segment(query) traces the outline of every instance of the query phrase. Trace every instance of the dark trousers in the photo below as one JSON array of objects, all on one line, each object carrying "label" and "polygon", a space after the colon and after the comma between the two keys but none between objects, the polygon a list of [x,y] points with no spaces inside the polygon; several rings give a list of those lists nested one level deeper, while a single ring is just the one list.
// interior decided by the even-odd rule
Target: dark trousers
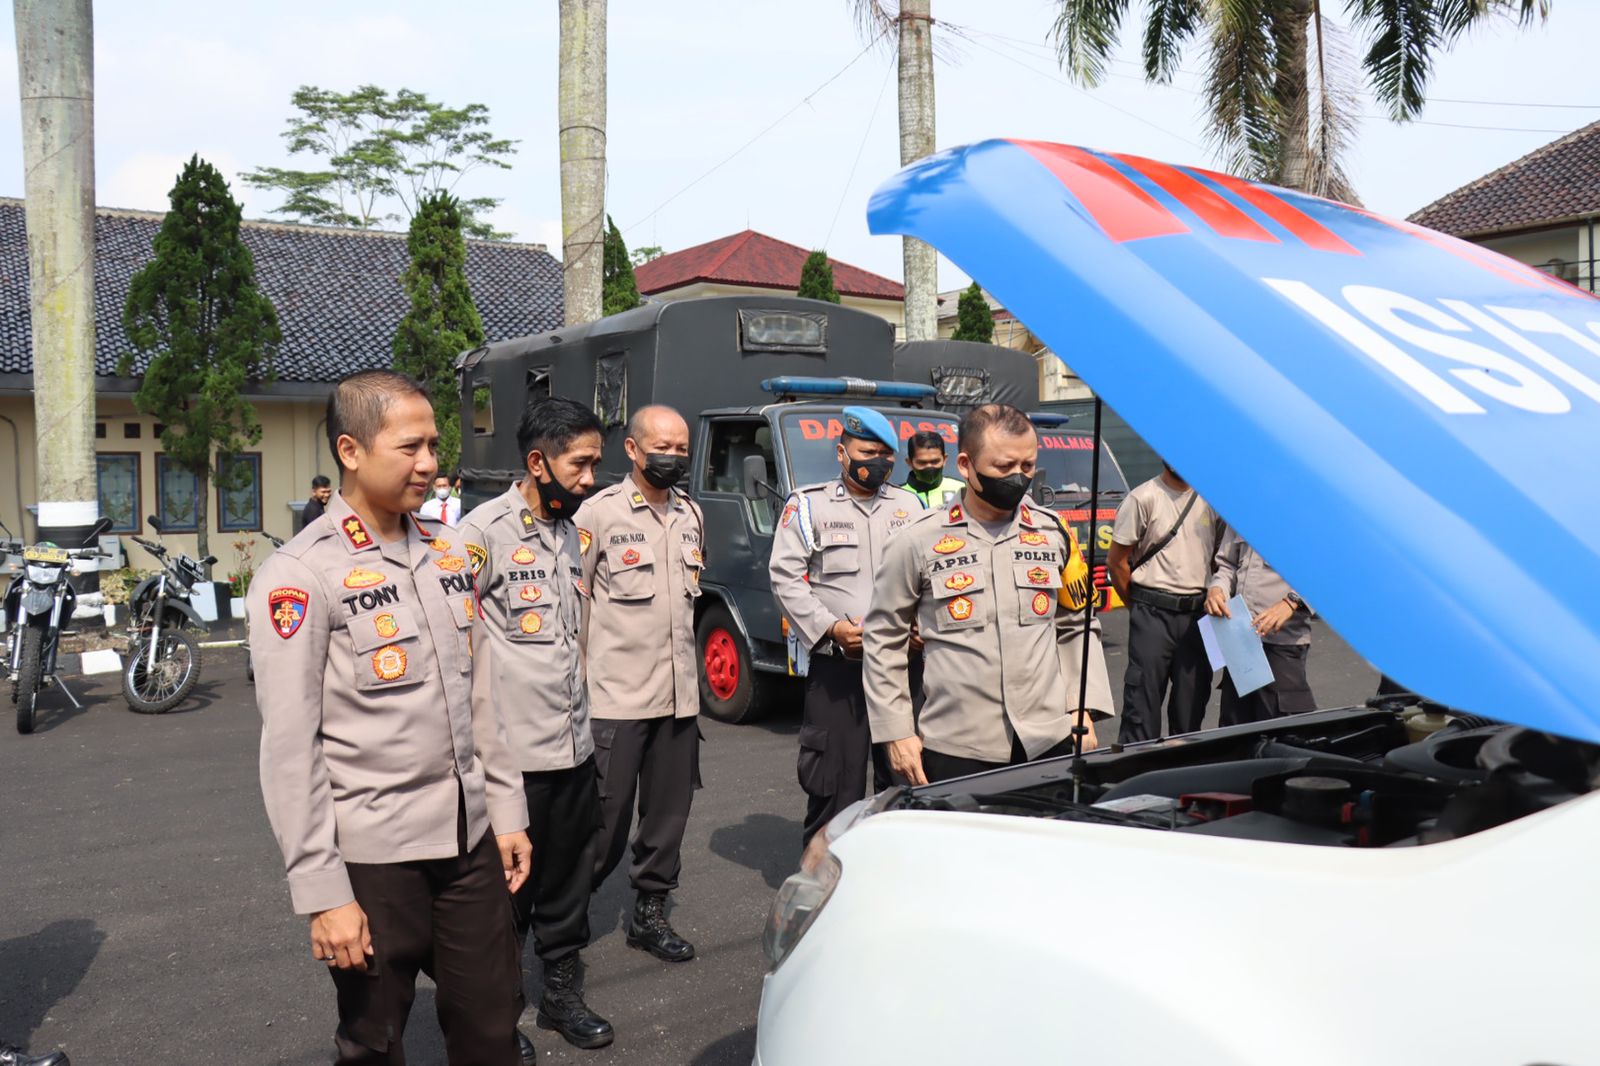
[{"label": "dark trousers", "polygon": [[383,864],[345,864],[355,896],[367,916],[373,951],[367,972],[332,969],[340,1021],[335,1039],[338,1066],[403,1066],[405,1059],[402,1037],[414,996],[417,973],[427,971],[437,984],[436,1007],[450,1066],[516,1066],[520,1061],[515,1027],[524,1005],[511,904],[495,840],[488,832],[470,852],[449,859]]},{"label": "dark trousers", "polygon": [[681,867],[681,847],[694,791],[700,787],[699,760],[699,728],[697,718],[662,717],[642,720],[593,720],[602,820],[592,885],[597,888],[618,865],[627,846],[636,801],[640,825],[632,843],[631,884],[640,893],[665,893],[677,888]]},{"label": "dark trousers", "polygon": [[601,813],[595,760],[592,756],[577,767],[562,770],[522,773],[529,814],[528,832],[535,856],[530,876],[513,899],[518,941],[525,940],[531,930],[537,956],[546,963],[556,962],[584,947],[589,941],[588,908],[598,850]]},{"label": "dark trousers", "polygon": [[1162,705],[1165,700],[1169,727],[1172,736],[1200,730],[1210,693],[1212,674],[1197,625],[1203,612],[1173,612],[1135,601],[1129,603],[1128,665],[1125,679],[1119,741],[1124,744],[1161,737]]},{"label": "dark trousers", "polygon": [[[991,770],[1013,766],[1036,760],[1029,760],[1020,740],[1013,736],[1011,758],[1006,762],[990,762],[948,755],[928,748],[923,748],[922,759],[924,773],[930,784]],[[1071,755],[1074,750],[1074,740],[1070,737],[1040,755],[1039,760]]]},{"label": "dark trousers", "polygon": [[871,743],[864,692],[863,667],[861,661],[822,655],[811,658],[805,685],[797,764],[798,781],[808,798],[802,837],[802,847],[841,810],[865,797],[867,766],[872,765],[875,791],[881,791],[893,783],[885,746]]},{"label": "dark trousers", "polygon": [[1272,683],[1241,697],[1234,688],[1231,676],[1225,672],[1222,686],[1220,724],[1225,726],[1265,720],[1270,718],[1317,709],[1307,676],[1307,657],[1309,645],[1262,644],[1274,679]]}]

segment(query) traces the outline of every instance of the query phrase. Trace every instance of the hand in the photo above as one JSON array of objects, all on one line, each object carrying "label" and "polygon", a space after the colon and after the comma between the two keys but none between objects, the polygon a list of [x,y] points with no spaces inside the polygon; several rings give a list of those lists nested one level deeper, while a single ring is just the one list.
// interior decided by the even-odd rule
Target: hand
[{"label": "hand", "polygon": [[910,633],[909,640],[910,651],[914,654],[919,654],[923,652],[924,648],[924,642],[917,627],[913,626]]},{"label": "hand", "polygon": [[495,836],[500,855],[509,893],[516,893],[528,878],[531,868],[532,849],[531,840],[524,831],[518,831],[513,833]]},{"label": "hand", "polygon": [[1256,616],[1254,620],[1254,628],[1257,634],[1261,636],[1271,635],[1281,629],[1294,613],[1295,608],[1285,600],[1281,600]]},{"label": "hand", "polygon": [[[1095,750],[1098,746],[1098,740],[1093,717],[1086,712],[1083,717],[1086,731],[1082,738],[1081,752],[1085,753]],[[1076,725],[1077,715],[1075,711],[1072,716]]]},{"label": "hand", "polygon": [[353,901],[339,907],[317,913],[310,921],[310,938],[314,956],[331,967],[367,971],[367,957],[374,953],[366,914],[357,902]]},{"label": "hand", "polygon": [[922,766],[922,754],[923,746],[919,737],[914,736],[888,742],[888,754],[892,770],[913,785],[925,785],[929,783]]},{"label": "hand", "polygon": [[1205,609],[1208,614],[1225,618],[1231,618],[1231,613],[1228,607],[1228,600],[1221,588],[1214,586],[1207,589]]},{"label": "hand", "polygon": [[830,635],[848,658],[860,658],[862,654],[862,627],[846,619],[841,619],[833,624],[830,630]]}]

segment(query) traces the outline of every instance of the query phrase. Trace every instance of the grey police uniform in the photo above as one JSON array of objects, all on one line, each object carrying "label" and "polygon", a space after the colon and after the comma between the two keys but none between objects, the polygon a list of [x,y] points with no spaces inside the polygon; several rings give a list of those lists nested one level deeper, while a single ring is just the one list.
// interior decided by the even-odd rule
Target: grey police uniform
[{"label": "grey police uniform", "polygon": [[472,699],[474,586],[464,547],[451,531],[436,537],[410,519],[403,539],[380,544],[338,493],[322,515],[267,560],[251,584],[247,600],[258,703],[263,721],[259,773],[267,812],[284,857],[295,911],[310,915],[355,901],[367,912],[376,974],[333,969],[341,1023],[336,1039],[341,1063],[384,1062],[398,1048],[418,971],[427,967],[440,984],[439,1004],[451,1061],[517,1063],[515,1024],[523,1006],[510,905],[494,836],[517,832],[527,825],[527,813],[499,716]]},{"label": "grey police uniform", "polygon": [[909,491],[885,484],[868,497],[852,496],[842,477],[798,489],[786,502],[773,545],[768,569],[774,595],[800,646],[810,651],[799,740],[798,779],[809,800],[802,835],[805,842],[843,808],[864,797],[869,754],[879,790],[890,784],[886,755],[872,745],[867,719],[860,658],[848,658],[827,634],[837,620],[860,624],[868,612],[875,577],[890,537],[924,512],[921,504]]},{"label": "grey police uniform", "polygon": [[698,669],[695,660],[694,612],[703,565],[703,519],[697,505],[676,490],[669,495],[665,515],[653,509],[630,475],[585,500],[576,517],[583,548],[583,576],[591,594],[586,650],[603,823],[595,880],[597,886],[620,861],[627,844],[636,797],[641,815],[629,876],[640,893],[664,893],[676,888],[681,868],[681,845],[694,790],[699,787]]},{"label": "grey police uniform", "polygon": [[[1119,506],[1113,529],[1113,542],[1130,547],[1132,570],[1129,603],[1128,667],[1125,676],[1119,741],[1128,743],[1160,737],[1162,730],[1162,706],[1165,701],[1170,732],[1175,735],[1200,730],[1211,691],[1212,672],[1198,629],[1212,562],[1224,527],[1216,514],[1192,489],[1174,490],[1159,476],[1134,488]],[[1176,531],[1162,547],[1161,540]]]},{"label": "grey police uniform", "polygon": [[582,645],[586,597],[579,536],[572,521],[538,519],[517,485],[468,513],[457,530],[477,579],[481,615],[477,629],[474,701],[502,714],[512,757],[520,770],[535,860],[530,876],[514,900],[519,937],[532,932],[537,954],[549,964],[580,950],[590,939],[587,913],[596,854],[600,807]]},{"label": "grey police uniform", "polygon": [[[1071,748],[1083,661],[1083,639],[1090,641],[1085,709],[1097,720],[1111,714],[1112,704],[1097,618],[1085,625],[1083,600],[1089,593],[1088,574],[1070,536],[1051,515],[1025,506],[996,534],[970,519],[960,504],[927,511],[890,542],[874,587],[864,635],[866,696],[873,740],[882,743],[919,734],[924,746],[924,770],[930,780],[1067,753]],[[927,697],[919,719],[914,719],[904,663],[913,623],[924,639]]]},{"label": "grey police uniform", "polygon": [[1215,557],[1215,570],[1209,586],[1218,589],[1227,597],[1242,595],[1252,618],[1281,602],[1287,601],[1296,609],[1280,629],[1261,638],[1274,679],[1273,683],[1241,697],[1225,672],[1221,702],[1221,725],[1251,722],[1317,708],[1307,675],[1307,657],[1311,638],[1310,609],[1287,582],[1231,527],[1225,533]]}]

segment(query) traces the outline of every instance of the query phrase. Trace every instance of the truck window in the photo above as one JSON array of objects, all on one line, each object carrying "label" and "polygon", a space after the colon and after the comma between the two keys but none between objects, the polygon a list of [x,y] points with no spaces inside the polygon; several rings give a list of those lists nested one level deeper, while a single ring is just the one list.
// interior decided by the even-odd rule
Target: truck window
[{"label": "truck window", "polygon": [[[708,453],[700,487],[703,492],[739,495],[743,492],[743,467],[746,456],[759,455],[764,459],[766,473],[762,479],[780,493],[771,428],[765,421],[717,420],[710,425]],[[777,501],[764,497],[757,500],[749,500],[749,513],[757,531],[770,535],[775,529]]]},{"label": "truck window", "polygon": [[[807,410],[784,414],[780,420],[793,485],[797,487],[832,480],[840,476],[840,466],[835,449],[844,431],[838,410]],[[958,423],[954,418],[942,413],[879,408],[895,428],[902,445],[896,456],[896,465],[890,479],[894,484],[904,484],[907,474],[903,443],[917,432],[928,431],[938,433],[946,442],[946,474],[951,477],[959,477],[956,464]]]},{"label": "truck window", "polygon": [[[1093,451],[1093,437],[1088,434],[1044,430],[1039,432],[1038,466],[1043,484],[1058,493],[1088,493],[1091,483]],[[1127,491],[1127,485],[1102,442],[1100,458],[1100,487],[1102,493],[1118,493]]]}]

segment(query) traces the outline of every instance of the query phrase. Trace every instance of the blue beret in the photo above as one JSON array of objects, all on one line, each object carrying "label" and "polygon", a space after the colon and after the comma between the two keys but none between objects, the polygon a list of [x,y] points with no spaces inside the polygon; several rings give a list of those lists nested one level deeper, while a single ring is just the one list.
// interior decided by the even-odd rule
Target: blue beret
[{"label": "blue beret", "polygon": [[893,449],[898,449],[898,440],[894,429],[888,418],[878,411],[863,406],[851,406],[843,409],[842,414],[844,433],[850,436],[865,440],[873,440],[883,443]]}]

